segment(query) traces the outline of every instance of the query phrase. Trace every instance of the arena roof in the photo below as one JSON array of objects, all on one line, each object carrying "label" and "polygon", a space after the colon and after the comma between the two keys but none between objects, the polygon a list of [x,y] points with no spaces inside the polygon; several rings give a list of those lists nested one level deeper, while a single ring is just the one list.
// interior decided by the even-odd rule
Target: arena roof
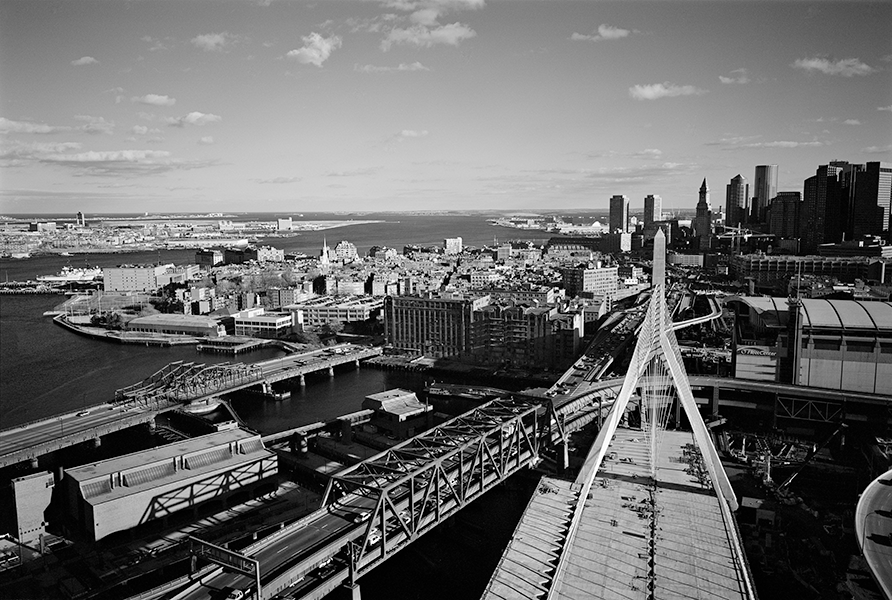
[{"label": "arena roof", "polygon": [[[801,299],[805,328],[854,329],[884,331],[892,331],[892,302],[883,302],[829,299]],[[759,313],[772,313],[774,321],[779,323],[786,322],[786,318],[780,314],[788,311],[785,298],[735,296],[728,299],[743,302]]]}]

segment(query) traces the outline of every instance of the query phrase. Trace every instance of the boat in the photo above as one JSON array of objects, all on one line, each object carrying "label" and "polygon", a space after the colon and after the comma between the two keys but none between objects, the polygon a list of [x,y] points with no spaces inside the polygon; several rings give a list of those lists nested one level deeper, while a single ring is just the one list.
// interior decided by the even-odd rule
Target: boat
[{"label": "boat", "polygon": [[212,412],[220,406],[220,399],[216,397],[193,402],[184,406],[183,411],[193,414],[206,414]]},{"label": "boat", "polygon": [[64,266],[60,272],[54,275],[42,275],[37,277],[37,281],[52,283],[88,283],[102,277],[102,267],[84,268],[73,268],[69,266]]}]

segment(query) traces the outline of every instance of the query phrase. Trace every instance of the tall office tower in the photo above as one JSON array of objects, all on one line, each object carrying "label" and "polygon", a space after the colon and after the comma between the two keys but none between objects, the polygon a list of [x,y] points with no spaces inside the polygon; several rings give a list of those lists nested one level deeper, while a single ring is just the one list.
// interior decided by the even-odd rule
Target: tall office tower
[{"label": "tall office tower", "polygon": [[768,208],[772,200],[777,195],[777,180],[778,174],[777,165],[760,165],[755,167],[755,175],[753,189],[753,194],[750,217],[752,223],[761,223],[765,222]]},{"label": "tall office tower", "polygon": [[76,215],[76,225],[81,226],[85,226],[85,216],[83,212],[78,212]]},{"label": "tall office tower", "polygon": [[699,190],[699,198],[696,210],[696,215],[693,224],[695,235],[701,240],[701,248],[707,247],[709,238],[712,232],[712,215],[709,192],[706,178],[705,177]]},{"label": "tall office tower", "polygon": [[772,201],[768,213],[769,233],[780,238],[794,238],[798,237],[799,231],[799,214],[801,199],[801,193],[797,191],[795,192],[778,192]]},{"label": "tall office tower", "polygon": [[800,222],[801,249],[806,252],[815,252],[819,244],[837,242],[841,241],[844,225],[841,197],[838,179],[838,175],[848,163],[843,161],[833,161],[829,164],[819,166],[815,175],[804,181],[803,203],[801,207]]},{"label": "tall office tower", "polygon": [[660,284],[665,284],[666,256],[666,239],[664,234],[662,228],[659,228],[654,238],[653,262],[652,281],[652,285],[656,286]]},{"label": "tall office tower", "polygon": [[725,223],[727,226],[736,227],[747,222],[749,191],[749,186],[745,177],[739,174],[730,180],[730,182],[726,187],[726,200]]},{"label": "tall office tower", "polygon": [[647,195],[644,200],[644,224],[645,228],[653,224],[653,222],[662,220],[662,200],[660,195]]},{"label": "tall office tower", "polygon": [[614,195],[610,200],[609,225],[610,233],[614,233],[618,230],[624,233],[628,231],[629,217],[629,200],[627,196],[623,195]]},{"label": "tall office tower", "polygon": [[[850,215],[851,231],[851,237],[857,238],[866,235],[879,235],[886,231],[889,240],[890,222],[890,209],[892,209],[892,163],[884,162],[868,162],[859,169],[844,171],[844,181],[845,189],[850,192],[849,196],[852,200]],[[857,172],[856,178],[851,176]]]}]

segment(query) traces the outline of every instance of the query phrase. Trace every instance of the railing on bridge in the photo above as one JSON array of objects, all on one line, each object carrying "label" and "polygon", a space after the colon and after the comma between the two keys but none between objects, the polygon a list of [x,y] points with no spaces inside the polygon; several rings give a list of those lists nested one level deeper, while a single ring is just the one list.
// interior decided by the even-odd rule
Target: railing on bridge
[{"label": "railing on bridge", "polygon": [[361,495],[375,500],[374,508],[370,509],[365,533],[351,545],[350,560],[351,582],[520,469],[538,460],[541,428],[538,418],[546,412],[540,404],[530,399],[497,399],[337,474],[329,482],[323,500],[323,506],[330,506],[345,497]]}]

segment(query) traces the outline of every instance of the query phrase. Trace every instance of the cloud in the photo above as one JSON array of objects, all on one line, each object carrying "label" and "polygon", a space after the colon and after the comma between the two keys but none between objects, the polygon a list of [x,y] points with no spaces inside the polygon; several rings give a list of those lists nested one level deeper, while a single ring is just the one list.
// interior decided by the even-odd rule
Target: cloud
[{"label": "cloud", "polygon": [[85,122],[85,124],[74,129],[90,134],[111,134],[114,132],[115,122],[106,121],[103,117],[96,117],[85,115],[76,115],[74,119]]},{"label": "cloud", "polygon": [[707,93],[707,90],[700,89],[690,85],[677,85],[667,82],[654,84],[638,85],[629,88],[629,93],[631,97],[637,100],[653,100],[666,97],[671,97],[695,95],[701,95]]},{"label": "cloud", "polygon": [[204,113],[193,111],[182,117],[174,118],[167,118],[163,120],[169,125],[177,127],[184,127],[187,125],[193,125],[202,126],[207,124],[221,121],[222,117],[214,114]]},{"label": "cloud", "polygon": [[226,45],[232,41],[233,36],[226,31],[221,33],[212,33],[199,35],[192,39],[191,43],[196,47],[209,52],[219,51],[223,51]]},{"label": "cloud", "polygon": [[136,102],[149,105],[160,106],[173,106],[176,102],[175,98],[170,97],[166,95],[148,94],[140,97],[135,96],[131,98],[131,102]]},{"label": "cloud", "polygon": [[166,50],[170,48],[170,46],[164,43],[161,39],[152,37],[147,35],[142,37],[141,40],[148,43],[151,43],[152,45],[149,49],[150,52]]},{"label": "cloud", "polygon": [[811,58],[797,59],[791,66],[795,68],[799,68],[809,72],[818,72],[830,75],[840,75],[846,77],[870,75],[877,70],[855,58],[851,58],[834,61],[826,58],[815,57]]},{"label": "cloud", "polygon": [[743,68],[731,71],[732,77],[719,76],[721,83],[726,84],[745,84],[750,82],[750,79],[748,78],[747,69]]},{"label": "cloud", "polygon": [[421,24],[417,24],[407,28],[393,28],[379,45],[383,51],[387,51],[395,44],[429,48],[438,44],[457,46],[463,41],[475,37],[477,33],[466,25],[457,22],[450,24],[433,27]]},{"label": "cloud", "polygon": [[573,33],[570,38],[572,41],[596,41],[621,39],[629,36],[633,31],[605,24],[600,24],[597,29],[597,33],[585,34]]},{"label": "cloud", "polygon": [[71,130],[71,128],[66,126],[53,126],[41,123],[36,123],[28,121],[16,121],[0,117],[0,133],[23,133],[48,134],[62,132]]},{"label": "cloud", "polygon": [[171,158],[171,152],[156,150],[119,150],[115,151],[91,151],[73,154],[67,153],[55,153],[42,156],[38,159],[40,162],[73,168],[78,176],[131,176],[166,172],[174,170],[185,170],[212,166],[215,161],[185,161]]},{"label": "cloud", "polygon": [[367,73],[389,72],[398,71],[430,71],[430,69],[417,61],[413,63],[401,63],[396,67],[389,67],[369,65],[354,65],[354,70],[357,71]]},{"label": "cloud", "polygon": [[305,45],[301,48],[289,51],[286,55],[287,57],[294,58],[303,64],[312,64],[321,68],[323,62],[327,60],[333,51],[342,46],[342,39],[338,36],[332,36],[326,39],[317,33],[313,32],[308,36],[302,36],[302,40]]},{"label": "cloud", "polygon": [[136,125],[131,128],[131,132],[134,134],[139,135],[144,135],[148,133],[149,129],[148,127],[140,125]]},{"label": "cloud", "polygon": [[215,144],[215,139],[211,136],[204,136],[199,139],[198,143],[204,145],[211,145]]},{"label": "cloud", "polygon": [[788,148],[811,147],[820,147],[826,145],[822,142],[818,141],[803,142],[789,141],[773,141],[771,142],[761,142],[742,144],[741,147],[754,148]]},{"label": "cloud", "polygon": [[429,132],[426,130],[402,130],[399,135],[403,138],[418,138],[427,136]]},{"label": "cloud", "polygon": [[3,145],[0,149],[0,159],[6,160],[27,159],[34,159],[49,154],[63,153],[72,150],[78,150],[83,146],[79,143],[75,142],[40,142],[28,143],[15,140]]},{"label": "cloud", "polygon": [[378,166],[371,167],[364,167],[339,171],[334,171],[324,174],[328,177],[357,177],[367,175],[371,175],[381,170],[382,167]]},{"label": "cloud", "polygon": [[89,56],[85,56],[79,59],[71,61],[71,64],[75,66],[80,66],[92,64],[98,64],[99,62],[98,60]]},{"label": "cloud", "polygon": [[843,124],[848,125],[856,126],[861,125],[860,121],[856,119],[848,119],[843,122]]},{"label": "cloud", "polygon": [[877,110],[881,111],[885,111],[892,112],[892,105],[888,105],[890,106],[878,107]]},{"label": "cloud", "polygon": [[631,156],[642,157],[649,157],[654,158],[658,157],[662,155],[662,151],[658,149],[645,149],[640,151],[634,152],[631,153]]},{"label": "cloud", "polygon": [[879,154],[892,153],[892,145],[881,146],[883,147],[876,146],[866,147],[861,150],[862,153]]},{"label": "cloud", "polygon": [[117,88],[112,88],[104,91],[103,93],[110,93],[114,94],[115,98],[115,104],[118,104],[125,99],[125,96],[123,95],[124,89],[120,87],[115,87]]},{"label": "cloud", "polygon": [[284,184],[297,182],[302,180],[300,177],[285,177],[281,176],[277,177],[268,179],[252,179],[251,181],[262,184]]}]

